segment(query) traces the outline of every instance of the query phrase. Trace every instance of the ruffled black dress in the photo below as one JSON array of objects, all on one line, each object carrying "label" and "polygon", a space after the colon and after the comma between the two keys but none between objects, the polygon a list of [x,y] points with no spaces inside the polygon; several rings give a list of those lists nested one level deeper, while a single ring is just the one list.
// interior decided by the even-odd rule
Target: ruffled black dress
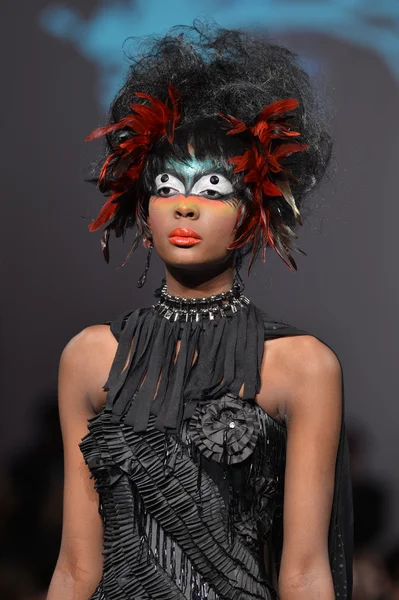
[{"label": "ruffled black dress", "polygon": [[[275,599],[282,547],[285,452],[287,432],[284,426],[265,413],[254,401],[260,386],[260,369],[265,339],[310,333],[274,319],[248,301],[235,303],[235,310],[218,312],[192,320],[171,319],[171,311],[160,304],[127,312],[110,324],[119,344],[106,385],[107,401],[103,410],[89,421],[89,431],[81,443],[81,450],[95,481],[104,528],[104,564],[102,578],[91,600],[224,600]],[[336,465],[334,498],[329,533],[329,554],[336,595],[341,600],[350,600],[352,591],[352,499],[347,442],[343,417]],[[237,396],[244,382],[244,396]],[[176,359],[176,341],[181,343]]]}]

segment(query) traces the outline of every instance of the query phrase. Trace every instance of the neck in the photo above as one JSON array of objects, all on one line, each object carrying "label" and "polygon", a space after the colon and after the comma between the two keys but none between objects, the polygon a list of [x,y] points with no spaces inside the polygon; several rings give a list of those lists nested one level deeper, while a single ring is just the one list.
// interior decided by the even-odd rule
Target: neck
[{"label": "neck", "polygon": [[165,277],[168,294],[185,298],[201,298],[222,293],[232,289],[234,274],[233,266],[231,266],[221,272],[214,274],[205,273],[205,269],[201,272],[180,272],[168,266],[165,271]]}]

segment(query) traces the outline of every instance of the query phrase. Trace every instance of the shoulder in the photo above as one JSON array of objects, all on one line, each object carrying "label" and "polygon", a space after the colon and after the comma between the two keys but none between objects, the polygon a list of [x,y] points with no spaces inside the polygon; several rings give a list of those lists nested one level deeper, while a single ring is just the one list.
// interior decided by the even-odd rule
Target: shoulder
[{"label": "shoulder", "polygon": [[104,394],[103,387],[106,381],[115,355],[118,343],[111,331],[109,325],[99,324],[86,327],[68,341],[61,354],[60,361],[60,376],[64,376],[73,381],[77,389],[86,395],[95,410],[100,407],[104,400]]},{"label": "shoulder", "polygon": [[341,372],[341,367],[339,359],[335,352],[330,347],[315,336],[310,334],[306,335],[293,335],[265,341],[265,345],[273,345],[276,358],[283,367],[287,369],[297,378],[309,378],[320,374],[337,373]]},{"label": "shoulder", "polygon": [[330,347],[315,336],[310,334],[306,335],[292,335],[265,340],[265,351],[273,355],[273,362],[279,365],[284,371],[288,371],[298,378],[306,378],[319,373],[339,373],[341,370],[341,364],[337,355]]},{"label": "shoulder", "polygon": [[310,422],[319,418],[330,420],[339,420],[342,402],[342,371],[340,361],[331,348],[312,335],[299,336],[291,341],[289,355],[285,355],[286,364],[289,369],[286,405],[287,425],[292,418],[308,420]]},{"label": "shoulder", "polygon": [[269,354],[275,355],[279,363],[284,367],[288,366],[296,371],[301,373],[304,377],[320,370],[334,370],[339,371],[341,367],[339,358],[329,345],[325,343],[318,337],[306,330],[297,327],[283,320],[275,318],[264,311],[258,309],[262,316],[265,334],[265,353],[268,349]]},{"label": "shoulder", "polygon": [[98,324],[86,327],[68,341],[61,354],[61,360],[69,362],[76,362],[76,367],[84,358],[87,367],[87,362],[96,358],[99,354],[103,354],[116,348],[117,342],[110,330],[109,324]]},{"label": "shoulder", "polygon": [[[262,378],[269,389],[273,391],[273,396],[278,406],[278,412],[287,423],[290,414],[296,411],[314,410],[322,405],[326,406],[329,397],[336,409],[339,409],[339,399],[342,376],[341,364],[337,355],[329,346],[313,335],[292,335],[265,340],[265,354],[268,358],[264,361]],[[319,402],[322,396],[324,402]],[[335,410],[333,405],[330,409]]]}]

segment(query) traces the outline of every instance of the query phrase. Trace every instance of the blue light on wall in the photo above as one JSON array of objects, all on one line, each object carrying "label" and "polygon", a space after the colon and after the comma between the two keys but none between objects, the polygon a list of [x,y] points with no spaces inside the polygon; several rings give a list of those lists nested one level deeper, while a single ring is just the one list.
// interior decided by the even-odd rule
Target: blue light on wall
[{"label": "blue light on wall", "polygon": [[[52,4],[40,14],[40,25],[47,32],[54,36],[72,43],[84,57],[98,65],[100,77],[100,102],[106,107],[122,82],[127,64],[122,51],[123,41],[132,36],[139,37],[155,33],[162,34],[175,24],[191,24],[196,17],[209,16],[223,27],[255,29],[261,25],[271,33],[298,32],[308,31],[327,34],[369,48],[381,56],[399,81],[399,0],[244,0],[170,0],[163,2],[156,0],[126,0],[122,2],[103,2],[86,21],[79,13],[66,5]],[[313,68],[316,63],[313,56]]]}]

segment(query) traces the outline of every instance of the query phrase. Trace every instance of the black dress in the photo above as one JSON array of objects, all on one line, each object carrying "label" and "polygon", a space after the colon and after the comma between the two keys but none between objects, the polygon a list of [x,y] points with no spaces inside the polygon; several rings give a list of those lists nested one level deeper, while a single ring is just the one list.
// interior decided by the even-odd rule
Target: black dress
[{"label": "black dress", "polygon": [[[254,401],[260,386],[260,369],[265,339],[308,334],[281,321],[274,320],[244,297],[246,302],[236,302],[234,310],[221,312],[195,320],[171,320],[171,312],[161,304],[128,312],[110,324],[119,344],[105,388],[108,392],[106,405],[101,412],[89,420],[89,431],[81,443],[81,450],[95,481],[104,528],[104,563],[102,579],[91,599],[124,600],[241,600],[278,598],[276,591],[282,549],[284,481],[286,442],[286,427],[264,412]],[[336,595],[341,600],[350,600],[352,589],[352,502],[347,443],[343,417],[336,465],[334,498],[329,533],[329,554]],[[245,382],[243,399],[237,395]],[[176,358],[176,341],[182,341]]]}]

